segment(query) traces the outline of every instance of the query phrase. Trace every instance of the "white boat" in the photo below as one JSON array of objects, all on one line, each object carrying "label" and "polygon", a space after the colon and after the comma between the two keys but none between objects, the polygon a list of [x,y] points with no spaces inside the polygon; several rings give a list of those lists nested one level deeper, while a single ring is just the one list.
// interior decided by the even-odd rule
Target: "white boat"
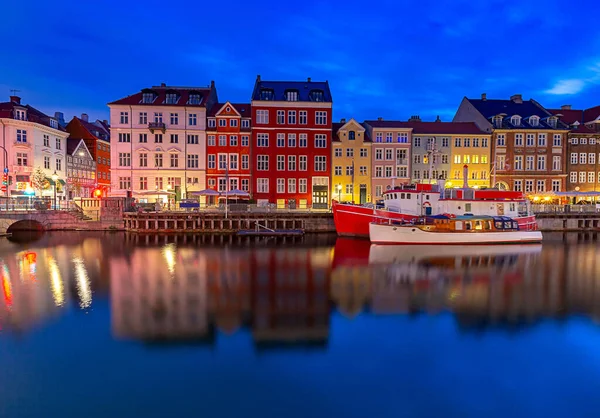
[{"label": "white boat", "polygon": [[375,244],[437,244],[452,245],[538,243],[542,242],[542,235],[540,231],[534,230],[521,230],[517,222],[509,217],[499,216],[464,216],[454,217],[442,215],[427,217],[420,217],[412,225],[387,223],[383,224],[372,222],[369,226],[370,241]]}]

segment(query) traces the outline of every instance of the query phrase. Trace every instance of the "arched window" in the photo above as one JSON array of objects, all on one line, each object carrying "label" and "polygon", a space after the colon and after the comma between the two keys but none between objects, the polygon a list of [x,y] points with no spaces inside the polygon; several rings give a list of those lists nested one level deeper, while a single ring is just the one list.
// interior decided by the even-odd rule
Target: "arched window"
[{"label": "arched window", "polygon": [[355,131],[349,131],[348,136],[349,134],[349,140],[355,140]]}]

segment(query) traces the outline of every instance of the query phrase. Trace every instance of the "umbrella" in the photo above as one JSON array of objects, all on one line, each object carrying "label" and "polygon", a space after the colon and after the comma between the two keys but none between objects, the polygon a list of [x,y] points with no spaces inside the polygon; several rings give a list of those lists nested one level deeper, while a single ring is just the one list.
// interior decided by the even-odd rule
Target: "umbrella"
[{"label": "umbrella", "polygon": [[249,199],[250,196],[249,193],[238,189],[233,189],[222,194],[228,198],[232,198],[239,199],[237,198],[245,199]]},{"label": "umbrella", "polygon": [[208,196],[218,196],[221,194],[220,193],[212,189],[206,189],[204,190],[198,191],[194,191],[187,193],[191,195]]}]

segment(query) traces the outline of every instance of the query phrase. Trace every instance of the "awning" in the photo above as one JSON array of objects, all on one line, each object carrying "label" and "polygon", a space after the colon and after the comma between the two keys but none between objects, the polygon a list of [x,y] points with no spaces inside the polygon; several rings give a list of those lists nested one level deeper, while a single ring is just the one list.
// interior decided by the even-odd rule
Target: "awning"
[{"label": "awning", "polygon": [[[46,177],[46,179],[52,187],[54,184],[54,182],[51,177]],[[66,185],[66,182],[64,180],[60,179],[58,179],[58,183],[64,185],[62,186]]]}]

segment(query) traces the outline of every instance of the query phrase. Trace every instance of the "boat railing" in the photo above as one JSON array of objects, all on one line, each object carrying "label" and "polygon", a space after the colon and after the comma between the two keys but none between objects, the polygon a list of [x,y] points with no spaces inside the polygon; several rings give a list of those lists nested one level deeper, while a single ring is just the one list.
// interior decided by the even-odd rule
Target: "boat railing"
[{"label": "boat railing", "polygon": [[591,204],[585,205],[577,205],[567,204],[563,205],[543,204],[532,204],[531,207],[534,214],[574,213],[600,213],[600,205]]}]

